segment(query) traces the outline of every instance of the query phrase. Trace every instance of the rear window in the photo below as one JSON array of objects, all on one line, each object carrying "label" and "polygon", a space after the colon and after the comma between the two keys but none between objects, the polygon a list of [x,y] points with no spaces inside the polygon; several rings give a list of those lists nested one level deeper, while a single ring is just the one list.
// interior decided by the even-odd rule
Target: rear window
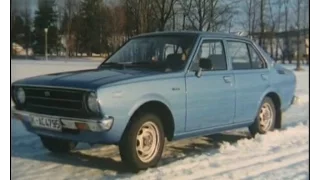
[{"label": "rear window", "polygon": [[273,59],[269,53],[268,53],[256,43],[254,42],[253,41],[254,46],[258,49],[261,55],[265,57],[263,58],[267,61],[269,61],[267,62],[271,64],[275,63],[275,60]]}]

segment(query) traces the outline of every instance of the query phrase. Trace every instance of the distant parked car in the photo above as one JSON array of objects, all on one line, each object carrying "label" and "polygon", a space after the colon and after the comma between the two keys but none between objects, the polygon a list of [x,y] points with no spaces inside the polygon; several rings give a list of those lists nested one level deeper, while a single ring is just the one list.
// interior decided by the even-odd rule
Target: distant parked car
[{"label": "distant parked car", "polygon": [[75,148],[78,142],[83,142],[93,144],[115,144],[119,146],[120,154],[123,162],[138,170],[156,166],[161,157],[164,148],[165,138],[170,141],[184,138],[207,135],[237,128],[248,127],[253,136],[258,133],[263,134],[276,128],[281,128],[281,113],[290,107],[295,100],[296,77],[292,72],[275,63],[263,50],[250,40],[243,37],[225,34],[197,32],[163,32],[146,34],[132,38],[115,53],[95,69],[68,72],[44,75],[25,79],[17,81],[12,84],[12,97],[15,103],[15,109],[12,114],[23,123],[27,130],[39,135],[45,148],[53,152],[68,152]]}]

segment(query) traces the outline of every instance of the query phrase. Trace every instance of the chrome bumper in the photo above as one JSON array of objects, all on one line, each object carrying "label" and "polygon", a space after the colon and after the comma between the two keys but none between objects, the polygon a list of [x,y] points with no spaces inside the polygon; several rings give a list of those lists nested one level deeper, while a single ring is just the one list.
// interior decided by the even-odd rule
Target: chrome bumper
[{"label": "chrome bumper", "polygon": [[294,96],[291,101],[291,104],[297,104],[299,100],[300,99],[296,96]]},{"label": "chrome bumper", "polygon": [[100,120],[86,119],[74,118],[58,116],[54,116],[36,113],[33,113],[25,111],[17,110],[14,108],[12,108],[11,111],[13,117],[19,120],[31,121],[30,120],[30,115],[37,116],[47,117],[56,118],[60,120],[61,122],[62,128],[76,130],[80,130],[77,126],[77,124],[86,124],[88,128],[89,131],[98,132],[110,130],[112,127],[114,119],[113,117],[108,116]]}]

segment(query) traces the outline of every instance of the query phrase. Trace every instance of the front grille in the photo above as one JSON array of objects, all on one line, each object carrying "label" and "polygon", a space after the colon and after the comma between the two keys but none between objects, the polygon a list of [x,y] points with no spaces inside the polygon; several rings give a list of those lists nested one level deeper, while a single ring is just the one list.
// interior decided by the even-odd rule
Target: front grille
[{"label": "front grille", "polygon": [[84,118],[97,119],[101,118],[101,115],[95,114],[87,110],[85,103],[85,98],[88,93],[87,91],[75,90],[64,89],[56,88],[32,87],[23,87],[26,95],[26,103],[22,106],[15,107],[18,109],[36,113],[59,116],[78,118]]},{"label": "front grille", "polygon": [[82,107],[82,102],[80,101],[71,101],[59,99],[42,98],[36,97],[27,97],[27,105],[36,106],[41,106],[50,108],[63,109],[76,110],[80,110]]},{"label": "front grille", "polygon": [[44,107],[54,109],[62,109],[74,111],[78,111],[84,108],[83,105],[84,93],[80,91],[74,90],[55,89],[51,88],[44,88],[26,87],[28,88],[24,88],[26,96],[26,107],[33,107],[31,106],[40,107]]}]

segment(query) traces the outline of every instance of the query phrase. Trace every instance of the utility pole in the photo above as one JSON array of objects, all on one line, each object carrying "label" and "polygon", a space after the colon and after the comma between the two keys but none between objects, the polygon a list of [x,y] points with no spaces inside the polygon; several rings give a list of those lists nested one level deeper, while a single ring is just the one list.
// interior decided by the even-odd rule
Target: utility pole
[{"label": "utility pole", "polygon": [[47,38],[48,28],[46,28],[44,29],[45,35],[45,56],[46,62],[48,60],[47,49]]}]

